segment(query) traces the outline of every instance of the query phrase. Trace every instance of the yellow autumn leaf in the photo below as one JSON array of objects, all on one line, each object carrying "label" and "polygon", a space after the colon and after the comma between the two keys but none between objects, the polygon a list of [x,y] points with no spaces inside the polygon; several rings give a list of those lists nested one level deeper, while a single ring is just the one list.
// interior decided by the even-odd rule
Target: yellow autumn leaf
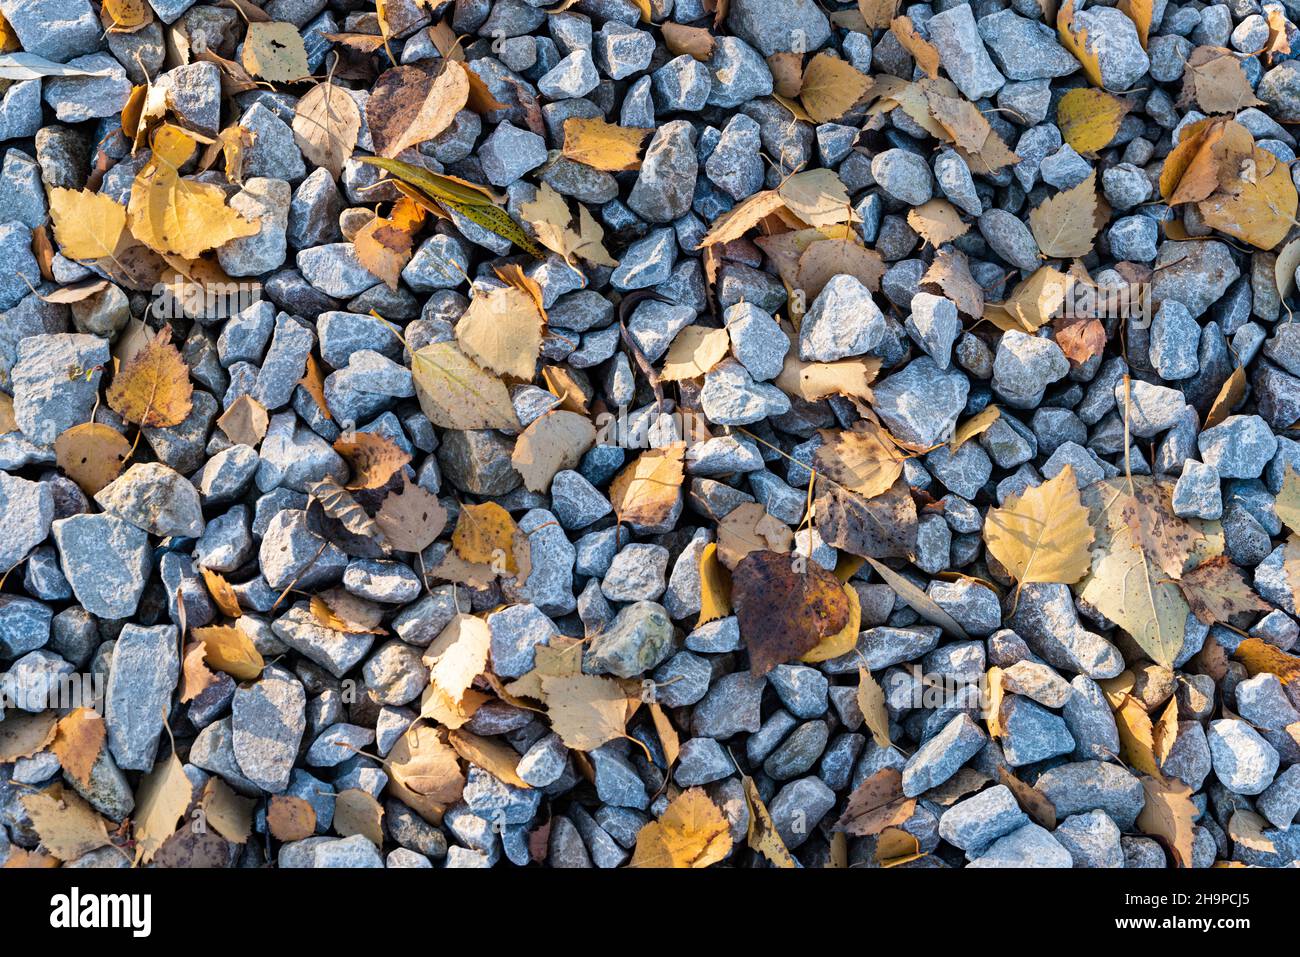
[{"label": "yellow autumn leaf", "polygon": [[511,465],[523,477],[525,486],[533,492],[548,492],[557,473],[563,470],[576,468],[585,453],[596,442],[597,432],[589,417],[568,410],[556,409],[536,418],[518,437],[511,455]]},{"label": "yellow autumn leaf", "polygon": [[1088,522],[1088,512],[1081,502],[1072,465],[1067,465],[1056,477],[1009,498],[1003,508],[989,509],[984,528],[984,537],[989,551],[1021,585],[1030,582],[1076,583],[1088,573],[1091,563],[1090,546],[1095,535]]},{"label": "yellow autumn leaf", "polygon": [[986,431],[1000,416],[1000,409],[995,405],[989,405],[983,410],[959,425],[955,431],[953,438],[949,444],[949,451],[956,452],[962,445]]},{"label": "yellow autumn leaf", "polygon": [[115,374],[106,394],[109,406],[129,422],[146,427],[161,427],[177,425],[188,416],[192,408],[193,387],[189,377],[189,368],[175,346],[171,344],[169,328],[165,327],[147,341],[144,347],[127,361]]},{"label": "yellow autumn leaf", "polygon": [[518,527],[507,511],[501,506],[493,502],[478,504],[466,504],[462,506],[452,538],[452,545],[458,555],[468,563],[501,564],[512,574],[518,571],[513,550],[513,543]]},{"label": "yellow autumn leaf", "polygon": [[186,259],[197,259],[205,251],[221,245],[233,239],[255,235],[260,231],[260,223],[250,222],[226,205],[224,191],[218,186],[182,178],[179,171],[196,150],[196,140],[182,128],[169,124],[158,128],[153,137],[151,158],[134,180],[127,212],[130,231],[135,238],[159,253],[176,255]]},{"label": "yellow autumn leaf", "polygon": [[823,52],[813,57],[804,71],[800,94],[802,105],[814,122],[818,124],[836,121],[856,105],[872,87],[872,80],[844,60]]},{"label": "yellow autumn leaf", "polygon": [[897,16],[890,23],[890,30],[906,52],[912,56],[917,66],[931,79],[937,79],[939,75],[940,57],[937,48],[919,35],[908,16]]},{"label": "yellow autumn leaf", "polygon": [[417,398],[424,413],[435,426],[458,430],[517,429],[519,423],[508,391],[504,383],[466,355],[455,341],[443,341],[426,346],[413,353],[411,367]]},{"label": "yellow autumn leaf", "polygon": [[564,136],[562,156],[599,170],[613,172],[639,169],[641,165],[640,148],[651,130],[611,124],[599,118],[572,117],[564,121]]},{"label": "yellow autumn leaf", "polygon": [[1103,90],[1084,87],[1071,90],[1062,96],[1057,106],[1057,124],[1065,141],[1079,153],[1094,153],[1104,148],[1113,140],[1129,110],[1129,105],[1117,97]]},{"label": "yellow autumn leaf", "polygon": [[1075,0],[1065,0],[1058,10],[1056,21],[1057,33],[1062,45],[1073,55],[1083,68],[1086,76],[1094,86],[1103,87],[1099,57],[1096,44],[1089,48],[1087,30],[1075,25],[1074,16]]},{"label": "yellow autumn leaf", "polygon": [[612,740],[624,737],[628,698],[617,681],[606,677],[579,673],[565,676],[543,676],[540,681],[553,731],[560,736],[566,746],[579,751],[591,751]]},{"label": "yellow autumn leaf", "polygon": [[541,349],[543,317],[536,302],[528,293],[514,286],[507,285],[475,296],[455,326],[455,334],[462,351],[481,366],[499,374],[527,381],[533,380],[538,355]]},{"label": "yellow autumn leaf", "polygon": [[858,429],[841,431],[823,430],[819,433],[823,443],[814,452],[814,462],[818,470],[837,483],[869,499],[882,494],[891,488],[902,472],[905,456],[894,443],[885,429],[874,422],[864,421]]},{"label": "yellow autumn leaf", "polygon": [[729,823],[719,808],[712,802],[703,788],[695,787],[683,792],[671,801],[660,818],[645,825],[637,835],[636,848],[629,866],[640,868],[704,868],[725,858],[732,848]]},{"label": "yellow autumn leaf", "polygon": [[634,525],[653,526],[663,523],[671,516],[679,500],[684,476],[683,458],[686,443],[675,443],[661,448],[647,450],[618,474],[609,487],[609,498],[621,521]]},{"label": "yellow autumn leaf", "polygon": [[131,33],[139,30],[153,22],[153,13],[147,0],[102,0],[103,13],[113,22],[109,32],[118,33]]},{"label": "yellow autumn leaf", "polygon": [[94,495],[118,477],[131,451],[131,442],[117,430],[104,423],[85,422],[72,427],[59,435],[54,444],[57,465],[87,494]]},{"label": "yellow autumn leaf", "polygon": [[704,375],[726,356],[730,345],[729,335],[725,329],[690,325],[680,331],[670,345],[661,374],[662,378],[669,381],[697,378]]},{"label": "yellow autumn leaf", "polygon": [[613,267],[619,265],[609,254],[603,244],[604,230],[582,203],[577,203],[578,214],[575,220],[566,200],[547,183],[540,184],[535,200],[520,205],[520,216],[533,226],[539,243],[562,256],[573,266],[577,257],[593,264]]},{"label": "yellow autumn leaf", "polygon": [[731,614],[732,610],[730,594],[731,590],[730,576],[718,559],[716,543],[709,542],[701,552],[699,566],[701,608],[696,624],[697,628],[705,623],[723,618]]},{"label": "yellow autumn leaf", "polygon": [[843,581],[843,591],[848,603],[848,621],[839,632],[821,639],[815,647],[801,657],[801,661],[807,663],[815,663],[832,659],[850,653],[856,647],[861,631],[861,605],[857,590],[840,576],[838,566],[836,572],[837,580]]},{"label": "yellow autumn leaf", "polygon": [[226,626],[207,626],[192,629],[193,637],[205,645],[205,661],[214,668],[227,673],[239,680],[254,680],[260,676],[264,665],[262,657],[247,634],[239,628]]},{"label": "yellow autumn leaf", "polygon": [[1094,169],[1084,181],[1051,197],[1029,212],[1029,227],[1042,253],[1051,258],[1071,258],[1082,257],[1092,250],[1098,227],[1097,216],[1096,173]]},{"label": "yellow autumn leaf", "polygon": [[49,190],[49,208],[54,227],[54,237],[62,254],[71,260],[92,260],[111,257],[117,248],[126,225],[126,208],[108,196],[85,189],[78,190],[56,187]]},{"label": "yellow autumn leaf", "polygon": [[909,210],[907,218],[908,225],[929,244],[935,247],[948,243],[967,232],[971,225],[962,221],[958,210],[945,199],[934,198],[921,205]]},{"label": "yellow autumn leaf", "polygon": [[242,55],[243,66],[249,73],[274,83],[290,83],[309,77],[311,73],[303,39],[295,25],[287,22],[255,22],[249,24]]},{"label": "yellow autumn leaf", "polygon": [[854,216],[847,190],[835,170],[816,169],[794,174],[784,181],[777,192],[787,208],[810,226],[821,228],[852,221]]}]

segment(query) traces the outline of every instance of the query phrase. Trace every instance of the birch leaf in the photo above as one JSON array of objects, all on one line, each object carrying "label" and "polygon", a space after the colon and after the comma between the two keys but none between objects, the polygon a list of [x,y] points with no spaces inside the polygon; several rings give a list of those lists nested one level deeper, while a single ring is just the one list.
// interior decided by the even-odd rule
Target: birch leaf
[{"label": "birch leaf", "polygon": [[145,427],[163,427],[176,425],[184,421],[191,411],[193,387],[189,377],[189,369],[179,351],[171,344],[169,326],[149,339],[144,348],[125,363],[114,376],[106,394],[108,405],[130,422]]},{"label": "birch leaf", "polygon": [[504,286],[474,297],[455,327],[456,338],[463,352],[481,366],[499,374],[526,381],[533,380],[542,343],[543,317],[535,301],[525,291],[513,286]]},{"label": "birch leaf", "polygon": [[641,167],[640,149],[651,130],[611,124],[599,118],[573,117],[564,121],[564,136],[562,156],[598,170],[613,172],[635,170]]},{"label": "birch leaf", "polygon": [[295,142],[305,157],[315,165],[327,168],[336,181],[342,174],[344,165],[354,152],[361,126],[361,115],[355,100],[342,88],[328,82],[316,85],[298,101],[292,123]]},{"label": "birch leaf", "polygon": [[119,431],[104,423],[86,422],[72,427],[59,435],[54,444],[57,465],[87,494],[94,495],[117,478],[131,452],[131,443]]},{"label": "birch leaf", "polygon": [[838,633],[848,621],[849,606],[842,587],[834,575],[812,561],[795,562],[790,555],[769,551],[757,551],[746,556],[737,564],[732,577],[732,597],[742,638],[749,653],[751,673],[757,676],[765,674],[777,665],[796,659],[816,647],[823,638]]},{"label": "birch leaf", "polygon": [[243,66],[249,73],[274,83],[290,83],[309,77],[311,73],[303,39],[295,25],[287,22],[254,22],[249,24],[242,55]]},{"label": "birch leaf", "polygon": [[1067,465],[1056,477],[1009,498],[1003,507],[989,510],[985,523],[984,535],[989,551],[1021,585],[1030,582],[1055,582],[1071,584],[1087,575],[1091,564],[1090,546],[1094,537],[1087,510],[1081,503],[1073,467]]},{"label": "birch leaf", "polygon": [[445,341],[427,345],[413,354],[411,366],[418,400],[426,416],[438,427],[462,430],[501,429],[514,430],[518,428],[518,421],[505,384],[464,354],[456,342]]},{"label": "birch leaf", "polygon": [[640,526],[657,526],[668,520],[677,505],[685,475],[683,461],[686,443],[674,443],[668,446],[643,452],[614,478],[609,488],[609,499],[621,521]]},{"label": "birch leaf", "polygon": [[595,442],[598,433],[588,417],[558,408],[535,419],[520,435],[511,454],[512,467],[524,478],[525,487],[534,492],[548,492],[556,474],[561,470],[574,469]]},{"label": "birch leaf", "polygon": [[1097,230],[1097,213],[1096,172],[1094,169],[1084,181],[1047,199],[1029,213],[1029,226],[1042,253],[1051,258],[1075,258],[1085,256],[1092,250]]},{"label": "birch leaf", "polygon": [[1113,140],[1130,108],[1126,102],[1106,91],[1087,87],[1069,90],[1057,104],[1057,124],[1065,141],[1079,153],[1094,153],[1106,147]]},{"label": "birch leaf", "polygon": [[446,509],[438,502],[437,496],[418,485],[412,483],[404,475],[402,488],[387,495],[373,520],[382,532],[385,540],[393,549],[413,553],[421,552],[436,540],[446,525],[448,517]]},{"label": "birch leaf", "polygon": [[629,866],[639,868],[702,868],[722,860],[732,849],[730,825],[720,809],[711,800],[703,788],[695,787],[683,792],[671,801],[659,819],[646,824],[637,835],[636,847]]},{"label": "birch leaf", "polygon": [[596,265],[617,266],[618,262],[610,256],[603,244],[604,230],[581,202],[577,203],[577,217],[573,215],[566,200],[547,183],[542,182],[535,200],[520,205],[520,215],[533,226],[539,243],[562,256],[573,266],[579,258]]},{"label": "birch leaf", "polygon": [[581,751],[591,751],[612,740],[624,737],[627,714],[627,697],[618,682],[606,677],[578,673],[568,676],[547,676],[540,679],[552,727],[567,747]]},{"label": "birch leaf", "polygon": [[870,499],[882,494],[892,487],[902,473],[905,456],[891,440],[888,434],[881,426],[865,420],[858,429],[841,431],[821,430],[819,434],[823,442],[814,452],[814,463],[817,469],[841,485]]},{"label": "birch leaf", "polygon": [[845,61],[826,53],[817,53],[804,70],[800,96],[803,107],[817,124],[832,122],[841,118],[859,102],[872,87],[872,80]]},{"label": "birch leaf", "polygon": [[689,325],[681,330],[670,345],[661,374],[662,378],[669,381],[676,381],[703,376],[721,361],[729,351],[730,339],[726,329]]}]

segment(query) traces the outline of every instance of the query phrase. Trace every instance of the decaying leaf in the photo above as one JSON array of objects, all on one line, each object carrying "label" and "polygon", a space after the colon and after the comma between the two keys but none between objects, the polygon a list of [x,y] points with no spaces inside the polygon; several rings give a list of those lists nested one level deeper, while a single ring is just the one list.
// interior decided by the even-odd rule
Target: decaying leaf
[{"label": "decaying leaf", "polygon": [[717,42],[708,30],[702,27],[692,27],[683,25],[666,19],[660,26],[665,45],[674,56],[689,55],[702,62],[707,62],[712,56]]},{"label": "decaying leaf", "polygon": [[1004,507],[989,510],[985,521],[984,536],[990,554],[1000,562],[1020,585],[1030,582],[1055,582],[1071,584],[1083,578],[1092,566],[1090,549],[1094,536],[1088,521],[1088,511],[1081,503],[1073,468],[1068,464],[1056,477],[1008,498]]},{"label": "decaying leaf", "polygon": [[5,721],[0,722],[0,762],[10,763],[22,758],[29,757],[43,750],[55,739],[59,715],[53,711],[30,713],[23,711],[14,711],[7,715]]},{"label": "decaying leaf", "polygon": [[908,16],[897,16],[889,24],[890,29],[900,44],[913,58],[920,69],[931,79],[937,79],[939,75],[940,57],[937,49],[917,32]]},{"label": "decaying leaf", "polygon": [[[843,591],[848,603],[849,614],[846,623],[840,631],[824,638],[812,649],[800,658],[803,663],[815,663],[832,659],[851,653],[856,647],[861,631],[861,605],[857,590],[854,586],[845,582],[843,586]],[[845,581],[837,568],[836,577],[838,581]]]},{"label": "decaying leaf", "polygon": [[424,222],[426,213],[422,205],[411,197],[404,195],[395,203],[387,216],[376,216],[359,229],[353,237],[353,244],[358,260],[363,267],[385,283],[392,290],[397,290],[401,273],[412,257],[416,233]]},{"label": "decaying leaf", "polygon": [[309,67],[303,38],[294,24],[285,22],[254,22],[249,24],[242,55],[243,66],[249,73],[274,83],[290,83],[309,77],[311,72]]},{"label": "decaying leaf", "polygon": [[647,823],[637,835],[636,847],[629,866],[641,868],[703,868],[721,860],[730,853],[732,846],[729,823],[721,810],[712,802],[703,788],[695,787],[683,792],[671,801],[659,819]]},{"label": "decaying leaf", "polygon": [[825,637],[839,632],[847,622],[849,614],[848,601],[838,580],[830,573],[814,562],[771,551],[749,553],[737,564],[732,577],[732,597],[742,637],[749,653],[751,674],[763,675],[779,664],[798,658],[812,649]]},{"label": "decaying leaf", "polygon": [[176,756],[173,752],[166,759],[158,761],[151,772],[143,779],[136,791],[136,800],[133,815],[137,864],[147,864],[172,835],[193,799],[193,786]]},{"label": "decaying leaf", "polygon": [[446,129],[468,102],[470,86],[465,70],[458,65],[448,62],[442,70],[427,69],[418,65],[398,66],[384,72],[376,81],[366,108],[366,121],[375,145],[375,153],[386,158],[393,158],[409,147],[434,138]]},{"label": "decaying leaf", "polygon": [[374,516],[374,521],[391,547],[400,551],[420,552],[438,538],[445,526],[448,518],[446,509],[438,502],[437,496],[418,485],[413,484],[404,475],[402,489],[387,494],[378,512]]},{"label": "decaying leaf", "polygon": [[301,798],[285,794],[271,795],[267,810],[267,825],[272,836],[283,842],[289,842],[302,840],[315,834],[316,828],[316,814],[311,804]]},{"label": "decaying leaf", "polygon": [[128,421],[146,427],[172,426],[181,423],[191,411],[193,387],[189,377],[189,368],[170,340],[169,326],[148,340],[144,348],[125,363],[114,376],[106,395],[108,404]]},{"label": "decaying leaf", "polygon": [[351,491],[381,488],[410,461],[410,454],[398,447],[393,441],[377,433],[355,432],[334,441],[333,449],[348,462],[352,473],[351,480],[345,487]]},{"label": "decaying leaf", "polygon": [[452,545],[458,555],[467,562],[483,564],[496,564],[514,574],[519,570],[514,551],[514,545],[519,528],[504,508],[495,502],[487,502],[479,505],[463,504],[452,537]]},{"label": "decaying leaf", "polygon": [[747,844],[777,868],[794,868],[799,866],[782,840],[769,811],[762,799],[752,778],[747,775],[742,775],[742,783],[749,812],[749,822],[747,834]]},{"label": "decaying leaf", "polygon": [[947,200],[936,198],[909,210],[907,217],[908,225],[926,242],[935,247],[948,243],[970,230],[970,224],[963,222],[957,209]]},{"label": "decaying leaf", "polygon": [[94,495],[118,477],[131,451],[131,441],[107,424],[88,422],[71,427],[56,438],[54,445],[57,464],[87,495]]},{"label": "decaying leaf", "polygon": [[1242,65],[1240,55],[1223,47],[1197,46],[1187,58],[1183,77],[1184,85],[1180,105],[1189,105],[1193,102],[1206,114],[1234,114],[1249,107],[1264,105],[1262,101],[1256,97]]},{"label": "decaying leaf", "polygon": [[1239,625],[1238,617],[1270,611],[1272,607],[1260,597],[1246,580],[1243,570],[1232,563],[1225,554],[1208,559],[1182,576],[1178,583],[1192,611],[1202,623],[1209,625],[1219,622]]},{"label": "decaying leaf", "polygon": [[901,478],[887,491],[868,500],[853,492],[826,481],[819,482],[820,489],[814,503],[817,528],[826,543],[854,555],[877,558],[908,558],[915,552],[918,520],[915,503],[905,481]]},{"label": "decaying leaf", "polygon": [[904,797],[902,786],[902,775],[898,768],[883,768],[864,780],[850,795],[844,812],[833,826],[833,830],[844,832],[852,836],[869,836],[878,834],[886,828],[899,825],[908,820],[915,811],[916,799]]},{"label": "decaying leaf", "polygon": [[873,558],[867,556],[866,560],[888,585],[914,610],[924,618],[950,634],[964,640],[969,640],[964,628],[922,590],[899,573]]},{"label": "decaying leaf", "polygon": [[257,802],[253,799],[241,797],[218,775],[212,775],[206,784],[200,803],[204,810],[208,824],[226,840],[235,844],[245,844],[252,833],[254,810]]},{"label": "decaying leaf", "polygon": [[384,613],[379,605],[354,595],[343,588],[335,586],[319,595],[312,596],[309,603],[309,609],[314,618],[324,627],[347,634],[383,634],[386,630],[378,625]]},{"label": "decaying leaf", "polygon": [[1074,19],[1075,9],[1077,0],[1064,0],[1057,13],[1056,20],[1057,33],[1061,43],[1080,63],[1089,81],[1096,87],[1104,87],[1099,59],[1099,43],[1089,43],[1090,38],[1087,30],[1077,25]]},{"label": "decaying leaf", "polygon": [[62,861],[72,861],[93,850],[110,844],[105,821],[82,797],[57,782],[42,790],[23,794],[20,799],[43,846]]},{"label": "decaying leaf", "polygon": [[1287,654],[1272,644],[1257,638],[1246,638],[1241,641],[1231,655],[1243,663],[1252,677],[1262,673],[1275,674],[1284,685],[1300,679],[1300,658]]}]

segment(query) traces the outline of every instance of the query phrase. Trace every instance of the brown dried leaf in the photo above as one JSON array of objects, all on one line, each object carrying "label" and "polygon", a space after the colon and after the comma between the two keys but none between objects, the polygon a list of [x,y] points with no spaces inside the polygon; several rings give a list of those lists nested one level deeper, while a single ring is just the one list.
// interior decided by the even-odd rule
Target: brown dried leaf
[{"label": "brown dried leaf", "polygon": [[377,433],[355,432],[349,436],[339,438],[333,445],[334,450],[348,462],[352,471],[352,477],[346,488],[351,491],[381,488],[410,461],[410,456],[389,439]]},{"label": "brown dried leaf", "polygon": [[396,550],[415,553],[420,552],[438,538],[445,526],[448,518],[447,510],[438,502],[437,496],[403,476],[402,488],[387,495],[374,519],[386,542]]},{"label": "brown dried leaf", "polygon": [[823,638],[838,633],[848,621],[849,607],[842,587],[834,575],[815,563],[772,551],[758,551],[743,557],[734,570],[732,595],[742,637],[749,653],[751,674],[764,675],[777,665],[798,658],[818,645]]},{"label": "brown dried leaf", "polygon": [[449,126],[458,112],[467,106],[470,90],[467,70],[448,62],[445,68],[437,72],[414,65],[398,66],[386,71],[376,80],[366,107],[366,119],[378,156],[394,158],[407,148],[435,138]]},{"label": "brown dried leaf", "polygon": [[1227,624],[1241,624],[1241,617],[1271,611],[1272,607],[1260,597],[1246,580],[1243,570],[1232,563],[1226,555],[1219,555],[1206,560],[1182,576],[1178,583],[1192,611],[1203,624],[1209,625],[1221,622]]}]

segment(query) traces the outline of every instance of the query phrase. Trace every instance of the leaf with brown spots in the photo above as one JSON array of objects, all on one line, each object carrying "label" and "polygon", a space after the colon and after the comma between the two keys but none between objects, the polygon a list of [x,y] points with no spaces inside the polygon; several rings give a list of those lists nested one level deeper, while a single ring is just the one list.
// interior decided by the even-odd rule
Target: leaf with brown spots
[{"label": "leaf with brown spots", "polygon": [[475,505],[471,504],[463,505],[452,538],[452,545],[457,555],[468,562],[478,564],[504,563],[503,567],[512,575],[519,571],[513,548],[518,526],[503,507],[493,502]]},{"label": "leaf with brown spots", "polygon": [[57,464],[86,494],[94,495],[118,477],[131,451],[131,443],[119,431],[104,423],[86,422],[67,429],[56,438],[54,446]]},{"label": "leaf with brown spots", "polygon": [[193,387],[189,377],[189,368],[180,353],[170,341],[170,327],[164,327],[160,332],[148,340],[144,347],[123,365],[115,375],[106,395],[109,406],[133,424],[149,427],[165,427],[180,424],[191,412]]},{"label": "leaf with brown spots", "polygon": [[446,525],[448,517],[446,509],[439,503],[437,496],[418,485],[413,484],[404,475],[402,488],[387,495],[374,518],[375,525],[381,530],[386,542],[396,550],[415,553],[420,552],[438,538]]},{"label": "leaf with brown spots", "polygon": [[848,601],[838,580],[815,562],[771,551],[758,551],[746,556],[738,563],[732,577],[732,594],[741,634],[749,653],[751,674],[764,675],[777,665],[798,658],[815,647],[823,638],[841,631],[849,617]]},{"label": "leaf with brown spots", "polygon": [[916,799],[905,797],[902,788],[902,774],[897,768],[889,767],[878,771],[862,782],[850,795],[844,812],[833,826],[833,831],[841,831],[853,836],[869,836],[878,834],[886,828],[904,823],[912,816],[916,806]]},{"label": "leaf with brown spots", "polygon": [[767,512],[762,503],[746,502],[733,509],[718,523],[717,558],[727,570],[734,570],[737,564],[747,555],[756,551],[769,551],[788,553],[791,549],[794,537],[793,533],[787,525]]},{"label": "leaf with brown spots", "polygon": [[366,122],[374,143],[375,151],[380,157],[393,158],[409,147],[432,139],[444,131],[454,120],[458,112],[466,107],[470,92],[470,85],[465,70],[448,62],[446,68],[436,71],[413,65],[397,66],[386,71],[376,80],[366,107]]},{"label": "leaf with brown spots", "polygon": [[1232,564],[1227,555],[1219,555],[1205,561],[1182,576],[1178,583],[1192,611],[1203,624],[1223,623],[1240,625],[1243,617],[1256,613],[1266,613],[1273,608],[1257,594],[1246,580],[1243,570]]},{"label": "leaf with brown spots", "polygon": [[839,484],[869,499],[882,494],[891,488],[901,475],[906,456],[899,450],[883,427],[865,419],[855,430],[838,431],[824,430],[818,431],[823,443],[815,450],[814,463],[817,469]]},{"label": "leaf with brown spots", "polygon": [[855,555],[872,558],[909,558],[915,552],[918,519],[915,504],[906,481],[901,478],[885,492],[869,500],[829,482],[823,482],[815,501],[816,525],[825,543]]}]

